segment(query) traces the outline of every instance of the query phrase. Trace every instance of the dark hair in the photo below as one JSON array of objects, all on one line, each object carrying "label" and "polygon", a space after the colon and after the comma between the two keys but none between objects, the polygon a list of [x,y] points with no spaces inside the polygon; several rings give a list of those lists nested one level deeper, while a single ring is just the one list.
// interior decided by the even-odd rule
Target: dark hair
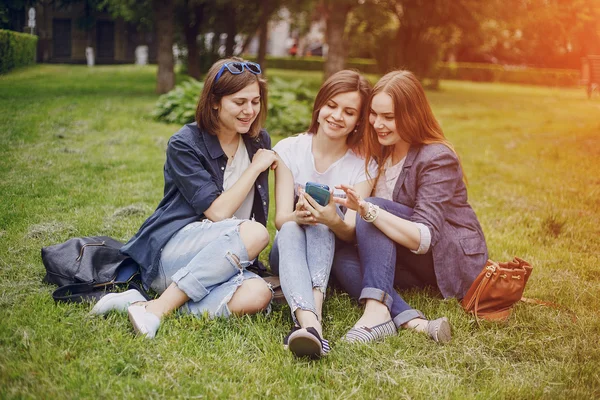
[{"label": "dark hair", "polygon": [[195,119],[200,130],[214,135],[220,129],[219,116],[219,107],[222,97],[236,93],[251,84],[257,82],[259,86],[260,98],[260,110],[257,117],[250,127],[248,134],[252,137],[256,137],[262,128],[266,119],[267,109],[267,86],[266,81],[259,75],[252,73],[246,69],[240,74],[232,74],[225,70],[215,84],[215,78],[222,66],[228,62],[246,62],[246,60],[236,57],[227,59],[222,59],[214,63],[205,77],[204,84],[196,110]]},{"label": "dark hair", "polygon": [[340,93],[358,92],[361,99],[361,110],[359,110],[359,119],[357,122],[357,128],[351,132],[347,139],[347,144],[350,149],[358,154],[362,154],[361,144],[364,131],[367,124],[365,117],[368,114],[362,111],[368,106],[368,101],[371,90],[371,85],[368,80],[356,71],[350,70],[342,70],[329,77],[321,86],[314,102],[311,123],[308,129],[308,133],[316,134],[319,127],[318,118],[320,109],[332,98]]}]

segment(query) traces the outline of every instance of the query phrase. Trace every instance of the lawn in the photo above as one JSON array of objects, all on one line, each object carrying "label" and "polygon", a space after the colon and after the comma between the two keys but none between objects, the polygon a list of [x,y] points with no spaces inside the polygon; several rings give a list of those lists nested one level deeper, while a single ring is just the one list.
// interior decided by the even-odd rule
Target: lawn
[{"label": "lawn", "polygon": [[[587,100],[584,90],[443,81],[439,91],[428,93],[436,115],[460,155],[468,178],[470,201],[480,219],[493,260],[507,260],[517,254],[535,266],[525,295],[561,304],[566,310],[520,303],[508,323],[475,323],[454,300],[445,301],[422,292],[405,293],[407,300],[430,317],[447,316],[453,328],[453,342],[441,347],[421,335],[405,331],[383,342],[367,346],[344,345],[338,340],[360,315],[360,308],[343,293],[330,293],[324,312],[325,336],[333,342],[332,354],[317,362],[296,359],[280,345],[291,324],[288,306],[275,306],[271,314],[225,320],[211,320],[179,315],[168,316],[154,341],[135,337],[126,316],[113,313],[104,318],[88,318],[89,305],[55,304],[50,295],[54,287],[42,283],[44,272],[39,248],[76,236],[107,235],[126,242],[162,198],[162,172],[166,142],[179,126],[157,123],[148,117],[158,96],[154,94],[154,67],[114,66],[89,68],[82,66],[40,65],[0,76],[0,398],[151,398],[174,397],[225,398],[484,398],[596,398],[600,391],[600,99]],[[316,85],[320,74],[270,70],[272,76],[301,78]]]}]

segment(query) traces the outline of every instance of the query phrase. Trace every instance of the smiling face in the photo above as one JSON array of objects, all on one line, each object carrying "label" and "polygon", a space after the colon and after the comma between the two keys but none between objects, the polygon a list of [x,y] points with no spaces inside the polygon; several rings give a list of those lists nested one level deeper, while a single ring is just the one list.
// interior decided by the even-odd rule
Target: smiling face
[{"label": "smiling face", "polygon": [[398,131],[396,124],[396,120],[394,110],[394,105],[391,96],[384,92],[380,92],[372,98],[369,114],[369,122],[377,135],[377,138],[380,144],[386,146],[391,146],[403,141]]},{"label": "smiling face", "polygon": [[248,132],[252,124],[258,116],[261,107],[260,98],[261,100],[259,85],[256,81],[238,92],[222,97],[218,107],[219,113],[219,128],[221,133],[239,133],[243,134]]},{"label": "smiling face", "polygon": [[361,97],[358,91],[337,94],[328,100],[319,110],[318,120],[319,126],[317,134],[323,134],[332,139],[346,138],[355,128],[359,118],[359,114],[361,107]]}]

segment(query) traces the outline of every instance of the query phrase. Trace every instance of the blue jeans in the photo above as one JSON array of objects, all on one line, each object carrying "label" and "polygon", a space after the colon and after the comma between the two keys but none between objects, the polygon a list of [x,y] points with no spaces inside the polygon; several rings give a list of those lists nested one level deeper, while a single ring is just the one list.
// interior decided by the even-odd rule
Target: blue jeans
[{"label": "blue jeans", "polygon": [[310,225],[299,225],[295,222],[290,221],[285,223],[277,234],[270,255],[270,263],[272,271],[279,275],[282,290],[291,310],[293,320],[297,324],[295,312],[298,308],[316,313],[313,291],[314,287],[325,293],[331,270],[335,249],[335,234],[324,224]]},{"label": "blue jeans", "polygon": [[[374,225],[366,222],[357,214],[356,227],[357,247],[345,244],[338,246],[333,266],[333,275],[338,284],[354,298],[359,300],[372,299],[378,300],[387,306],[397,327],[415,318],[425,318],[421,312],[410,307],[397,292],[395,288],[401,289],[430,287],[437,288],[437,284],[434,271],[431,250],[427,254],[418,255],[413,253],[405,247],[398,244],[389,238]],[[414,211],[406,206],[392,201],[379,198],[370,198],[366,200],[395,215],[409,220]]]},{"label": "blue jeans", "polygon": [[173,282],[191,299],[181,309],[196,315],[200,315],[206,312],[212,317],[228,317],[230,313],[227,304],[239,286],[246,280],[261,277],[245,269],[254,261],[248,259],[247,251],[240,237],[239,227],[245,220],[233,218],[217,222],[213,222],[207,219],[189,224],[180,230],[170,239],[162,250],[158,276],[152,283],[151,287],[160,294]]}]

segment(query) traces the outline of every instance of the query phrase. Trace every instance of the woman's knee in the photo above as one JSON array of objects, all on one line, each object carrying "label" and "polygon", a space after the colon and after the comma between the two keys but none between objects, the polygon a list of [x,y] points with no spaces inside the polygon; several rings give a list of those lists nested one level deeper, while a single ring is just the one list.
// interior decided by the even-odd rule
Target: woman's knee
[{"label": "woman's knee", "polygon": [[271,301],[272,297],[272,292],[267,283],[263,279],[255,278],[245,280],[237,289],[228,304],[228,307],[231,313],[237,315],[254,314],[265,310]]},{"label": "woman's knee", "polygon": [[240,236],[248,254],[249,259],[251,260],[257,257],[264,248],[268,245],[270,238],[269,233],[265,226],[255,221],[245,221],[240,226]]},{"label": "woman's knee", "polygon": [[281,227],[278,234],[279,235],[283,237],[287,237],[291,235],[295,235],[301,233],[302,229],[301,226],[294,221],[286,221]]}]

